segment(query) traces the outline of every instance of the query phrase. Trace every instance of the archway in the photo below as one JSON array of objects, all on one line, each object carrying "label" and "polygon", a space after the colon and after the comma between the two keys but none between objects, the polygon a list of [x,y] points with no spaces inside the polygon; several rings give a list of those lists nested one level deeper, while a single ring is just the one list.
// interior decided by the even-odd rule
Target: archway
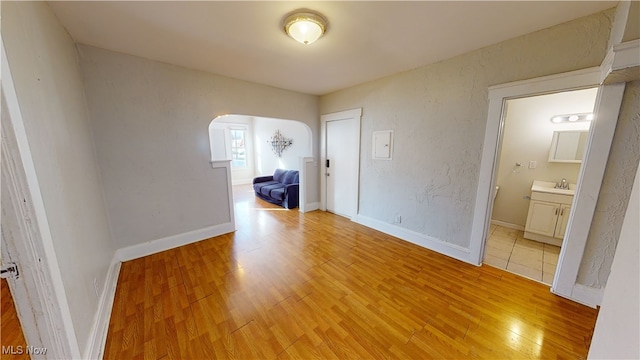
[{"label": "archway", "polygon": [[[312,154],[313,145],[312,132],[308,125],[300,121],[253,116],[232,114],[219,116],[212,120],[209,126],[209,133],[211,156],[211,162],[229,162],[232,184],[236,187],[250,185],[254,177],[273,174],[276,169],[298,170],[300,174],[300,211],[310,211],[308,194],[317,192],[318,183],[317,179],[317,163]],[[278,154],[271,146],[271,139],[276,132],[291,140],[291,145]]]}]

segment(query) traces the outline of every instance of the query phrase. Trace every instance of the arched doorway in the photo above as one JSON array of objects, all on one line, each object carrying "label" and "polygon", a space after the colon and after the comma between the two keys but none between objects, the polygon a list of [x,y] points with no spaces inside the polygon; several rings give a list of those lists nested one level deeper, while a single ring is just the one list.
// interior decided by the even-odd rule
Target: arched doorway
[{"label": "arched doorway", "polygon": [[[308,189],[312,189],[311,194],[317,192],[317,176],[315,160],[312,154],[313,145],[311,128],[303,122],[292,120],[233,114],[220,116],[212,120],[209,126],[209,134],[212,163],[217,162],[229,162],[232,184],[234,189],[240,191],[247,191],[251,184],[254,177],[273,174],[276,169],[296,170],[300,172],[300,211],[309,211],[307,195]],[[277,133],[291,140],[291,144],[278,153],[271,147],[271,139]],[[306,166],[311,162],[313,166]]]}]

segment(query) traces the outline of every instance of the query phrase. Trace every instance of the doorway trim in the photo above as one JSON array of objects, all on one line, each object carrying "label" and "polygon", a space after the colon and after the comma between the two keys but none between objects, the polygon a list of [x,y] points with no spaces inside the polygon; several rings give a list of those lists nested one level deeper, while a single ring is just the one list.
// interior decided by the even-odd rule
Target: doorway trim
[{"label": "doorway trim", "polygon": [[327,122],[343,120],[356,120],[357,130],[357,134],[352,140],[356,145],[357,153],[355,157],[356,160],[353,165],[356,169],[356,173],[354,179],[352,179],[355,191],[350,200],[356,212],[351,216],[351,220],[354,220],[359,212],[359,184],[360,162],[360,142],[361,124],[362,108],[353,109],[321,115],[321,136],[320,147],[321,161],[320,166],[321,200],[320,209],[326,212],[327,196],[326,165],[327,155]]},{"label": "doorway trim", "polygon": [[4,216],[2,224],[2,237],[3,255],[10,253],[17,260],[21,275],[20,279],[8,281],[28,346],[47,348],[44,358],[58,359],[63,358],[80,358],[81,356],[61,275],[53,244],[45,211],[31,154],[13,81],[6,56],[4,45],[0,39],[2,80],[1,84],[2,96],[6,102],[6,113],[2,117],[2,157],[1,164],[2,180],[7,189],[7,198],[2,201],[2,212],[14,214],[14,216]]},{"label": "doorway trim", "polygon": [[[595,110],[596,118],[590,129],[587,148],[579,174],[577,187],[572,206],[575,210],[571,213],[556,272],[551,291],[558,295],[592,306],[599,304],[598,294],[593,291],[585,291],[585,287],[576,284],[577,277],[602,181],[615,128],[625,84],[601,85],[596,100]],[[600,82],[600,67],[594,67],[576,71],[498,85],[489,88],[489,104],[485,134],[472,228],[470,248],[470,259],[478,265],[482,263],[486,241],[489,231],[493,201],[492,190],[496,184],[496,172],[502,140],[506,100],[599,86]]]}]

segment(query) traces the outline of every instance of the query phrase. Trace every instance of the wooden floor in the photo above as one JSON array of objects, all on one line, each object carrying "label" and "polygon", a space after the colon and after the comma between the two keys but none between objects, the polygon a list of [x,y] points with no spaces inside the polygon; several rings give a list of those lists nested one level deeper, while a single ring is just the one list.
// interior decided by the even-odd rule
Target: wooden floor
[{"label": "wooden floor", "polygon": [[586,358],[597,314],[595,310],[552,295],[547,286],[489,266],[475,267],[361,226],[341,217],[319,211],[303,214],[267,204],[245,191],[236,195],[237,232],[124,263],[121,269],[105,352],[106,359],[290,359],[402,358],[407,359],[447,358],[525,359],[532,358]]},{"label": "wooden floor", "polygon": [[0,279],[0,307],[1,311],[0,330],[0,359],[4,360],[23,359],[28,359],[30,358],[26,351],[26,343],[13,301],[6,279]]}]

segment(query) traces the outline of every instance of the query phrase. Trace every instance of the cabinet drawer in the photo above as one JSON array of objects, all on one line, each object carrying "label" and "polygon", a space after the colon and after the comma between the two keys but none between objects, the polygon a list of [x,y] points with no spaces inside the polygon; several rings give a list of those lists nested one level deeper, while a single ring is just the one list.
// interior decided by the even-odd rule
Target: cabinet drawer
[{"label": "cabinet drawer", "polygon": [[573,196],[569,195],[552,194],[543,192],[535,191],[531,193],[531,199],[536,200],[556,203],[563,204],[571,205],[573,200]]}]

